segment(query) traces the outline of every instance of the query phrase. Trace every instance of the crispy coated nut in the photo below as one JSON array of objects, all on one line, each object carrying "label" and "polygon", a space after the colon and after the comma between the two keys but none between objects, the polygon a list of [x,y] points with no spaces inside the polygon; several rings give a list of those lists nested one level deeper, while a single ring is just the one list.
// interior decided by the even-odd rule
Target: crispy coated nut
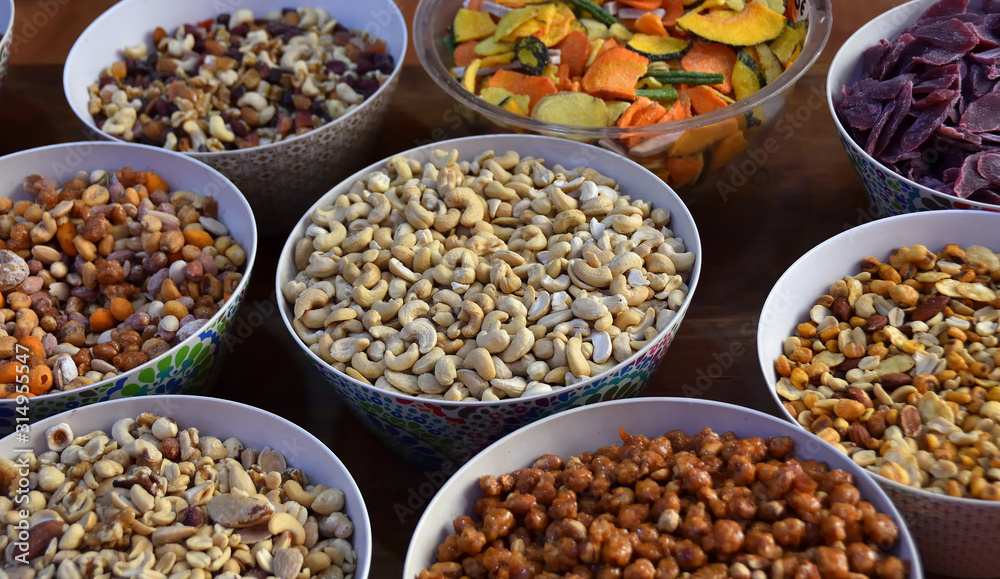
[{"label": "crispy coated nut", "polygon": [[[622,445],[608,446],[567,459],[544,454],[529,467],[499,476],[485,475],[478,481],[482,494],[469,514],[455,517],[450,533],[438,547],[436,564],[418,574],[419,579],[455,576],[493,576],[487,570],[498,566],[517,575],[531,575],[543,567],[547,575],[583,576],[594,566],[601,568],[598,577],[679,577],[682,570],[694,577],[752,577],[750,566],[783,576],[793,568],[808,576],[848,577],[848,561],[865,561],[868,569],[893,560],[904,577],[907,564],[889,555],[900,533],[894,522],[862,500],[851,476],[822,464],[794,457],[794,445],[788,437],[738,439],[731,433],[718,434],[708,429],[691,436],[677,430],[654,439],[626,434],[622,428]],[[721,557],[733,564],[712,563],[709,558]]]}]

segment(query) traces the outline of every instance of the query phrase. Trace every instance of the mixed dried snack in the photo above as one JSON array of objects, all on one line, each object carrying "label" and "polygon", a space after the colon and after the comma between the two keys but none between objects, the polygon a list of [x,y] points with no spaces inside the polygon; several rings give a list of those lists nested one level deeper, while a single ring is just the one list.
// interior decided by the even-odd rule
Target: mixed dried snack
[{"label": "mixed dried snack", "polygon": [[[473,0],[458,11],[452,24],[453,75],[470,91],[492,105],[542,122],[583,127],[646,127],[708,113],[749,96],[775,80],[795,61],[803,46],[808,22],[796,22],[796,7],[781,0],[732,0],[705,2],[695,6],[681,0],[631,0],[595,3],[588,0],[558,0],[550,3],[527,0]],[[648,158],[643,164],[665,177],[673,187],[694,183],[707,163],[721,166],[748,147],[742,130],[764,121],[759,110],[738,119],[733,118],[687,135],[628,136],[604,143],[633,157]]]},{"label": "mixed dried snack", "polygon": [[257,17],[247,8],[198,23],[179,26],[172,34],[158,27],[153,34],[155,52],[143,44],[124,48],[124,60],[113,63],[90,89],[89,111],[102,132],[127,141],[143,143],[181,151],[212,152],[247,148],[276,142],[313,130],[350,112],[382,87],[395,67],[394,57],[386,51],[386,43],[359,30],[347,29],[323,9],[309,8],[287,9]]},{"label": "mixed dried snack", "polygon": [[697,258],[669,228],[670,213],[619,190],[614,180],[586,167],[569,169],[510,151],[498,157],[489,150],[470,160],[458,160],[456,151],[436,150],[427,163],[397,155],[383,168],[356,182],[330,206],[316,208],[304,236],[295,243],[296,276],[282,286],[283,297],[292,306],[294,331],[321,359],[358,380],[389,391],[448,400],[493,400],[538,394],[594,376],[629,358],[663,331],[686,298],[688,277]]},{"label": "mixed dried snack", "polygon": [[676,430],[654,439],[626,434],[622,428],[622,443],[564,459],[550,454],[540,456],[532,466],[508,474],[483,476],[472,514],[456,517],[453,531],[438,548],[436,563],[419,574],[420,579],[447,579],[521,576],[610,577],[730,577],[742,579],[761,577],[856,577],[907,578],[909,564],[887,553],[896,543],[900,531],[892,519],[861,497],[850,474],[817,461],[796,459],[793,440],[783,437],[738,439],[731,431],[720,435],[707,428],[692,436]]},{"label": "mixed dried snack", "polygon": [[883,262],[873,256],[862,260],[859,272],[832,283],[829,294],[819,297],[808,317],[784,343],[784,353],[774,364],[780,377],[776,387],[787,411],[797,418],[800,424],[847,454],[860,465],[891,480],[936,493],[987,500],[1000,500],[1000,353],[998,346],[1000,256],[983,246],[960,247],[951,243],[935,253],[921,245],[899,247]]},{"label": "mixed dried snack", "polygon": [[[227,226],[218,220],[216,200],[188,191],[174,190],[155,172],[125,170],[81,172],[63,184],[36,174],[25,178],[24,189],[34,196],[34,201],[0,198],[0,310],[5,325],[0,334],[0,397],[32,396],[90,385],[146,363],[195,333],[218,311],[240,283],[247,252],[231,237]],[[26,393],[23,374],[29,377]]]},{"label": "mixed dried snack", "polygon": [[80,435],[63,422],[46,432],[48,451],[36,455],[30,451],[14,458],[0,457],[0,513],[6,529],[0,540],[4,549],[3,572],[12,577],[33,575],[84,578],[109,577],[208,577],[271,576],[288,579],[304,575],[332,579],[352,576],[357,560],[351,539],[355,525],[343,511],[345,498],[342,490],[312,482],[276,449],[247,449],[239,439],[214,437],[193,428],[181,428],[173,418],[144,413],[135,418],[124,417],[116,421],[110,433],[99,430]]},{"label": "mixed dried snack", "polygon": [[1000,1],[986,0],[970,4],[968,0],[941,0],[928,8],[913,25],[891,40],[883,40],[866,51],[862,57],[863,77],[852,85],[843,87],[843,96],[835,106],[848,131],[859,147],[897,173],[931,189],[975,201],[1000,204],[1000,89],[997,84],[996,68],[1000,63]]}]

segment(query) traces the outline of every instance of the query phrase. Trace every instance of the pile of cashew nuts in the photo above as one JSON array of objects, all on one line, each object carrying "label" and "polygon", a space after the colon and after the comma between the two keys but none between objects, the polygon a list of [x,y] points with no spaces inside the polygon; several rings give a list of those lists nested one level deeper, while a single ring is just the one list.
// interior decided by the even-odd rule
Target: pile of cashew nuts
[{"label": "pile of cashew nuts", "polygon": [[295,243],[294,261],[298,274],[282,286],[283,298],[292,306],[294,331],[312,352],[336,369],[360,381],[391,392],[451,401],[495,400],[541,394],[588,379],[624,362],[664,330],[688,295],[687,280],[696,258],[670,229],[670,213],[619,191],[614,180],[589,168],[546,167],[542,159],[486,151],[471,160],[458,161],[458,151],[435,150],[427,163],[401,156],[392,157],[385,168],[359,180],[331,204],[314,210],[304,236]]}]

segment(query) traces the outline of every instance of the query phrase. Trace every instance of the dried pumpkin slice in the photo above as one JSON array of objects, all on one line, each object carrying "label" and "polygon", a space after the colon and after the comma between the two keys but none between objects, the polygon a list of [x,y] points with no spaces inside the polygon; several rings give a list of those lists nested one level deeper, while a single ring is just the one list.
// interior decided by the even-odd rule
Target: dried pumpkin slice
[{"label": "dried pumpkin slice", "polygon": [[474,52],[480,56],[489,56],[514,51],[514,43],[498,41],[492,36],[482,40],[475,45]]},{"label": "dried pumpkin slice", "polygon": [[791,23],[784,27],[780,35],[769,44],[770,49],[785,68],[789,67],[801,50],[802,45],[806,32],[805,23],[791,24]]},{"label": "dried pumpkin slice", "polygon": [[678,59],[684,56],[691,47],[691,41],[683,39],[638,33],[633,35],[625,46],[631,50],[640,54],[653,61],[665,61]]},{"label": "dried pumpkin slice", "polygon": [[504,88],[488,87],[481,90],[480,96],[483,100],[489,103],[518,114],[526,115],[530,105],[530,96],[515,94]]},{"label": "dried pumpkin slice", "polygon": [[514,9],[506,13],[499,21],[493,34],[494,40],[512,42],[521,37],[531,35],[545,28],[552,20],[556,12],[555,4],[537,4]]},{"label": "dried pumpkin slice", "polygon": [[558,124],[587,127],[606,127],[608,122],[608,112],[604,100],[592,96],[585,93],[562,92],[540,98],[531,111],[531,118],[541,121]]},{"label": "dried pumpkin slice", "polygon": [[707,40],[733,46],[751,46],[776,39],[781,35],[786,26],[785,16],[774,11],[761,2],[751,2],[740,12],[724,10],[704,14],[696,12],[689,13],[677,20],[677,26],[690,33]]},{"label": "dried pumpkin slice", "polygon": [[458,10],[452,24],[456,43],[461,43],[470,40],[477,40],[491,36],[497,28],[489,13],[470,10],[462,8]]},{"label": "dried pumpkin slice", "polygon": [[737,53],[737,61],[733,69],[732,76],[732,82],[736,100],[741,100],[759,91],[766,83],[765,77],[758,67],[756,61],[746,50],[740,49]]},{"label": "dried pumpkin slice", "polygon": [[780,76],[783,71],[782,65],[768,45],[764,43],[754,46],[758,64],[764,75],[767,84],[775,81]]}]

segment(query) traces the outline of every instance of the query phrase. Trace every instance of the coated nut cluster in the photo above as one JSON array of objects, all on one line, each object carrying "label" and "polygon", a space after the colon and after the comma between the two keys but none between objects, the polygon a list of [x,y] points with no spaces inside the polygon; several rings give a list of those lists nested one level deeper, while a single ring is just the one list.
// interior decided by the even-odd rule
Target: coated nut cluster
[{"label": "coated nut cluster", "polygon": [[342,490],[310,483],[300,470],[287,465],[284,455],[270,448],[248,449],[236,437],[223,440],[191,428],[181,429],[173,418],[146,413],[116,421],[110,434],[98,430],[78,437],[64,422],[46,432],[49,452],[21,454],[16,460],[0,457],[0,518],[5,528],[0,544],[4,554],[3,571],[10,579],[125,577],[189,579],[256,577],[341,579],[352,576],[357,561],[352,543],[353,523],[343,511],[345,500]]},{"label": "coated nut cluster", "polygon": [[675,430],[655,439],[624,434],[622,446],[609,446],[563,460],[556,455],[543,455],[530,467],[499,476],[487,475],[479,479],[483,496],[474,503],[474,515],[455,518],[453,531],[438,548],[437,563],[420,573],[419,579],[446,579],[500,577],[545,577],[654,579],[684,577],[750,579],[773,577],[876,577],[883,579],[908,577],[908,563],[888,554],[896,542],[900,531],[891,518],[863,499],[850,474],[821,462],[794,458],[794,442],[786,437],[738,439],[733,433],[718,434],[707,428],[692,437]]},{"label": "coated nut cluster", "polygon": [[316,208],[304,236],[296,242],[294,260],[299,273],[282,287],[285,300],[293,306],[295,333],[325,362],[359,380],[390,391],[452,401],[489,400],[538,394],[594,376],[629,358],[665,328],[685,299],[695,257],[669,228],[670,213],[619,191],[614,180],[587,168],[546,167],[542,159],[489,151],[459,163],[456,151],[436,150],[428,163],[397,156],[384,168],[356,182],[330,206]]},{"label": "coated nut cluster", "polygon": [[983,246],[961,247],[951,243],[936,253],[921,245],[896,248],[884,263],[872,256],[861,261],[860,273],[837,280],[809,311],[810,320],[798,325],[797,334],[784,341],[784,353],[774,364],[780,379],[775,386],[787,409],[805,427],[853,458],[856,463],[895,482],[957,497],[1000,500],[1000,355],[998,344],[1000,257]]},{"label": "coated nut cluster", "polygon": [[[247,255],[218,218],[216,200],[187,191],[172,191],[160,175],[126,168],[115,172],[82,172],[63,184],[34,174],[25,180],[24,189],[34,195],[34,201],[0,198],[0,313],[3,323],[0,334],[0,397],[32,396],[90,385],[146,363],[195,333],[214,315],[238,286]],[[27,390],[22,374],[28,373]]]},{"label": "coated nut cluster", "polygon": [[210,152],[247,148],[279,141],[314,129],[350,112],[380,89],[396,66],[384,43],[358,30],[347,29],[322,9],[300,8],[271,12],[260,20],[247,8],[199,23],[179,26],[172,36],[160,27],[152,34],[156,50],[149,54],[146,44],[124,48],[124,58],[105,70],[98,83],[90,86],[89,112],[103,133],[128,141],[160,146],[170,150]]}]

